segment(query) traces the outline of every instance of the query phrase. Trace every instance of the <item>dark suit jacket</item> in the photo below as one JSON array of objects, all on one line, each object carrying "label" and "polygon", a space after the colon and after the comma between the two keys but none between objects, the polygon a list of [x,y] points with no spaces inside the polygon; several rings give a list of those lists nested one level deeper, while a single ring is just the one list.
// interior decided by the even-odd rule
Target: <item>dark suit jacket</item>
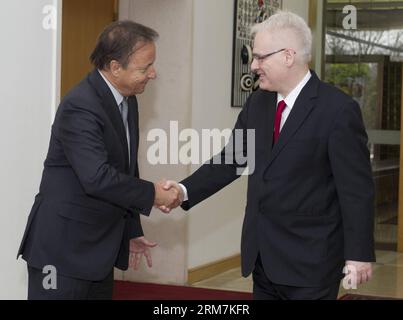
[{"label": "dark suit jacket", "polygon": [[104,279],[114,266],[124,270],[128,268],[129,239],[143,235],[139,213],[149,215],[154,202],[154,187],[152,183],[138,178],[137,154],[139,137],[137,101],[134,96],[129,98],[129,108],[128,121],[130,130],[131,162],[129,167],[127,140],[124,127],[117,104],[109,88],[96,69],[67,94],[59,106],[52,129],[48,153],[45,161],[40,190],[35,199],[19,251],[30,266],[42,269],[46,265],[52,265],[56,267],[59,274],[94,281]]},{"label": "dark suit jacket", "polygon": [[[259,90],[250,96],[236,122],[235,129],[254,129],[256,134],[255,171],[248,178],[247,203],[242,233],[241,251],[243,276],[249,275],[253,270],[258,253],[260,253],[266,274],[274,283],[293,286],[310,287],[326,285],[341,279],[345,260],[374,261],[373,230],[373,213],[374,189],[366,135],[359,106],[355,101],[334,87],[324,83],[312,72],[312,77],[300,93],[282,130],[277,144],[272,148],[272,138],[277,97],[277,93]],[[204,165],[182,182],[188,190],[188,200],[182,207],[187,210],[213,194],[239,177],[236,173],[237,164],[214,164],[210,162]],[[236,151],[246,153],[245,142],[244,149]]]}]

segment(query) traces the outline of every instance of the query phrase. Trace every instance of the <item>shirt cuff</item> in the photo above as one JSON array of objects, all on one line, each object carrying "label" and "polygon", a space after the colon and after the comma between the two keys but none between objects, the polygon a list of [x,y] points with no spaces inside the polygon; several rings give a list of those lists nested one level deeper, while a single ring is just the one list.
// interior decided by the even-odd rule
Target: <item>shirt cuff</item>
[{"label": "shirt cuff", "polygon": [[186,188],[183,184],[179,183],[179,187],[180,186],[182,190],[184,195],[184,200],[182,201],[188,201],[188,193]]}]

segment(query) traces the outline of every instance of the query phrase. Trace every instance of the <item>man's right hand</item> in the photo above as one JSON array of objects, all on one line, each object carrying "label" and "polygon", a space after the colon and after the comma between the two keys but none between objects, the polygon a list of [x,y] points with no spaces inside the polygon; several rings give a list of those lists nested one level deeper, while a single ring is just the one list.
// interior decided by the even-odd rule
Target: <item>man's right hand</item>
[{"label": "man's right hand", "polygon": [[168,213],[174,208],[178,207],[182,203],[183,199],[183,194],[180,189],[176,188],[170,188],[168,189],[165,187],[167,182],[166,180],[162,180],[154,184],[155,192],[154,206],[158,208],[163,212]]}]

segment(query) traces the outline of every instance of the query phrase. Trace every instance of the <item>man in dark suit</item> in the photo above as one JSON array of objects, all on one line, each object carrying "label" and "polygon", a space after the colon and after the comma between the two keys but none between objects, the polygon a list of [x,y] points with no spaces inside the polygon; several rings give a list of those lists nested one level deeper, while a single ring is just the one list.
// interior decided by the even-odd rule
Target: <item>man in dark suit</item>
[{"label": "man in dark suit", "polygon": [[[235,129],[256,131],[255,154],[247,154],[248,158],[255,157],[255,171],[248,176],[247,203],[241,241],[242,273],[246,277],[253,271],[254,299],[336,299],[344,266],[351,272],[349,276],[352,285],[367,281],[371,276],[371,262],[375,260],[373,238],[373,213],[374,189],[366,134],[359,106],[355,101],[336,88],[321,81],[308,66],[311,56],[312,35],[303,19],[292,13],[279,12],[253,28],[254,40],[252,70],[259,76],[260,89],[249,97],[235,124]],[[185,201],[182,206],[186,211],[215,193],[239,177],[237,163],[227,164],[210,161],[179,184],[169,180],[165,187],[183,190]],[[235,144],[235,151],[246,153],[245,140]],[[228,151],[224,149],[221,154],[223,161]],[[162,211],[169,212],[171,208],[161,207]]]},{"label": "man in dark suit", "polygon": [[[148,81],[156,77],[154,66],[156,48],[155,41],[158,35],[154,30],[130,21],[121,21],[109,25],[102,33],[91,56],[95,69],[65,96],[59,107],[52,127],[51,138],[39,192],[35,199],[18,254],[28,262],[28,299],[111,299],[113,286],[113,266],[126,271],[129,265],[136,268],[143,254],[151,268],[150,248],[157,244],[144,239],[139,214],[148,215],[154,205],[178,205],[180,201],[177,190],[164,191],[161,183],[154,183],[140,179],[137,160],[139,138],[138,113],[136,95],[143,92]],[[47,270],[54,270],[56,275],[41,273]],[[47,283],[55,276],[53,284]]]}]

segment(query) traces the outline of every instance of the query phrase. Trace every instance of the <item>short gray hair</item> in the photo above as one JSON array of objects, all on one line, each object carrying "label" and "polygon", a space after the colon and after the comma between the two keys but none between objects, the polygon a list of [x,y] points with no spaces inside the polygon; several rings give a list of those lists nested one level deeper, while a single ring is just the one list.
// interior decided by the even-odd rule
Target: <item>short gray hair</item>
[{"label": "short gray hair", "polygon": [[293,32],[300,43],[300,47],[302,51],[301,56],[302,62],[307,63],[311,62],[312,54],[312,34],[310,29],[304,19],[297,15],[291,12],[285,11],[278,11],[273,15],[266,20],[261,23],[257,24],[252,27],[251,32],[252,36],[256,36],[256,33],[264,31],[273,32],[280,32],[287,29]]}]

